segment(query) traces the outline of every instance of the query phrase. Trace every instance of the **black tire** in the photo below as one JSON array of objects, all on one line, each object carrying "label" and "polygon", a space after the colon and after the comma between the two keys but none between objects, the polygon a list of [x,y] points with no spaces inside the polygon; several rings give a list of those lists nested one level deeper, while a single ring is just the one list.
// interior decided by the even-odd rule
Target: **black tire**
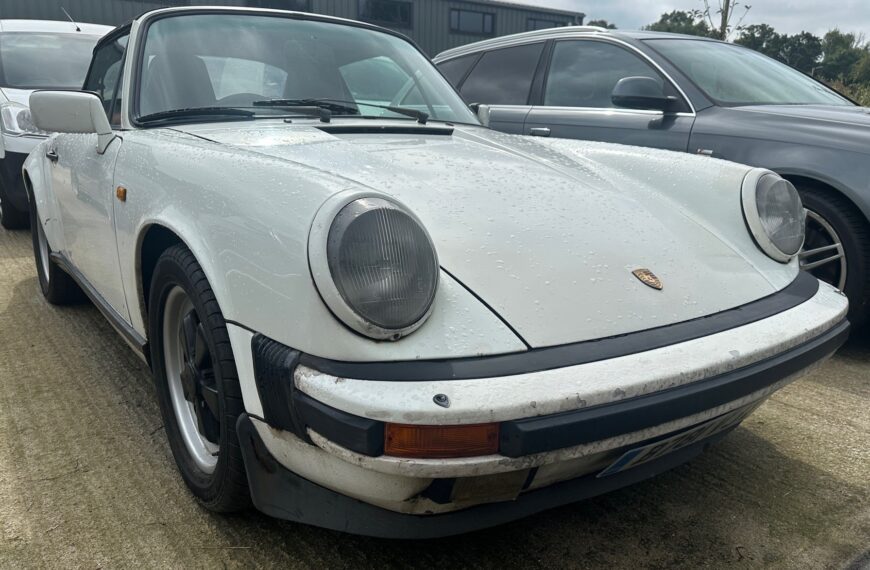
[{"label": "black tire", "polygon": [[[797,186],[805,208],[813,212],[830,225],[839,236],[846,259],[846,279],[842,290],[849,299],[850,305],[848,317],[853,327],[859,328],[867,324],[870,311],[870,228],[866,219],[849,201],[831,192],[809,186]],[[823,280],[830,282],[830,276],[817,272],[812,272]],[[831,285],[837,286],[838,282]]]},{"label": "black tire", "polygon": [[[244,412],[244,408],[238,376],[224,318],[209,284],[199,264],[191,252],[182,245],[175,245],[166,250],[157,261],[150,286],[149,305],[149,334],[152,367],[166,434],[177,466],[188,488],[205,507],[216,512],[232,512],[248,508],[251,502],[246,473],[235,427],[238,416]],[[212,420],[220,418],[217,463],[210,473],[200,467],[184,440],[173,402],[167,369],[166,350],[164,343],[164,324],[167,301],[172,291],[181,288],[191,303],[205,340],[211,374],[209,378],[216,390],[220,413],[210,416]]]},{"label": "black tire", "polygon": [[[50,303],[56,305],[67,305],[79,303],[84,300],[85,296],[83,292],[75,281],[50,258],[51,250],[45,237],[41,223],[38,221],[35,203],[31,196],[30,223],[32,230],[31,234],[38,279],[40,289],[45,299]],[[46,240],[42,245],[41,240]]]},{"label": "black tire", "polygon": [[26,229],[30,222],[30,217],[27,211],[23,211],[16,208],[7,197],[6,191],[4,185],[0,181],[0,226],[8,230]]}]

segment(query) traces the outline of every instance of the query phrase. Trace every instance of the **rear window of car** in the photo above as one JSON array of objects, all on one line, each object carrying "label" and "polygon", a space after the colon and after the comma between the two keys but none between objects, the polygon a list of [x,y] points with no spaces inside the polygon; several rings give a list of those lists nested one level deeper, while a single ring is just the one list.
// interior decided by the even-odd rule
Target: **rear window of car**
[{"label": "rear window of car", "polygon": [[462,85],[461,93],[467,102],[494,105],[526,105],[534,76],[543,48],[543,43],[537,43],[496,50],[485,53]]},{"label": "rear window of car", "polygon": [[0,87],[26,89],[49,88],[81,89],[91,60],[93,49],[100,36],[78,34],[29,32],[0,32]]}]

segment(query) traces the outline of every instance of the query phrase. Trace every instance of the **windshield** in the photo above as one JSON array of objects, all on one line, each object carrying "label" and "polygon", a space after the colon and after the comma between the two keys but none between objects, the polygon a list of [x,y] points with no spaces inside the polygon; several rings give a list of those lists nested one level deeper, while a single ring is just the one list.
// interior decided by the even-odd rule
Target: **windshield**
[{"label": "windshield", "polygon": [[[221,109],[247,109],[259,116],[293,115],[293,105],[328,105],[332,117],[349,115],[410,120],[407,110],[424,112],[430,119],[478,124],[476,118],[459,96],[428,60],[409,42],[389,34],[354,26],[277,16],[246,15],[234,14],[187,14],[159,19],[148,27],[141,65],[137,117],[167,117],[166,113],[178,110],[210,110],[215,117]],[[405,115],[382,107],[404,108]],[[170,120],[183,118],[176,113]]]},{"label": "windshield", "polygon": [[850,102],[822,84],[786,65],[752,50],[734,45],[708,41],[673,39],[654,39],[646,42],[669,60],[711,98],[724,105],[780,104],[793,105],[812,104],[849,106]]},{"label": "windshield", "polygon": [[0,34],[0,87],[23,89],[81,88],[91,59],[93,49],[100,36],[66,33],[6,32]]}]

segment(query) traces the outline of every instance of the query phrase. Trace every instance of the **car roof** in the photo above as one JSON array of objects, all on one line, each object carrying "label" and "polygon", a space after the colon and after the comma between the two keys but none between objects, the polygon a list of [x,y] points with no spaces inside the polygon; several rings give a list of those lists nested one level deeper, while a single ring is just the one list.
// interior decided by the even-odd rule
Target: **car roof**
[{"label": "car roof", "polygon": [[442,61],[465,55],[488,50],[497,49],[531,41],[574,37],[580,35],[584,37],[606,37],[627,40],[670,39],[688,39],[715,42],[720,40],[696,36],[643,30],[620,30],[608,29],[596,26],[564,26],[520,33],[492,38],[450,49],[440,53],[433,58],[436,61]]},{"label": "car roof", "polygon": [[[0,32],[48,32],[93,35],[102,36],[112,30],[114,26],[109,26],[94,24],[77,22],[74,24],[68,21],[47,20],[5,19],[0,21]],[[76,32],[76,25],[80,28],[81,32]]]}]

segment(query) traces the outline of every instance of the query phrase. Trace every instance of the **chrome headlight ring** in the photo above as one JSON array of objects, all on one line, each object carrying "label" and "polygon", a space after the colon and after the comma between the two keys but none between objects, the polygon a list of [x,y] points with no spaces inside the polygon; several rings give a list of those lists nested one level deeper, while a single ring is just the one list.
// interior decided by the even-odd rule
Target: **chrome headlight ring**
[{"label": "chrome headlight ring", "polygon": [[308,256],[313,279],[322,299],[333,314],[352,330],[375,340],[397,340],[417,330],[431,314],[440,276],[440,268],[432,240],[420,220],[406,207],[394,198],[372,191],[343,191],[329,198],[317,212],[309,235]]},{"label": "chrome headlight ring", "polygon": [[792,184],[775,173],[758,168],[749,173],[744,180],[741,196],[745,221],[754,240],[761,250],[771,258],[782,263],[788,263],[799,252],[803,245],[805,232],[805,212],[798,193]]}]

